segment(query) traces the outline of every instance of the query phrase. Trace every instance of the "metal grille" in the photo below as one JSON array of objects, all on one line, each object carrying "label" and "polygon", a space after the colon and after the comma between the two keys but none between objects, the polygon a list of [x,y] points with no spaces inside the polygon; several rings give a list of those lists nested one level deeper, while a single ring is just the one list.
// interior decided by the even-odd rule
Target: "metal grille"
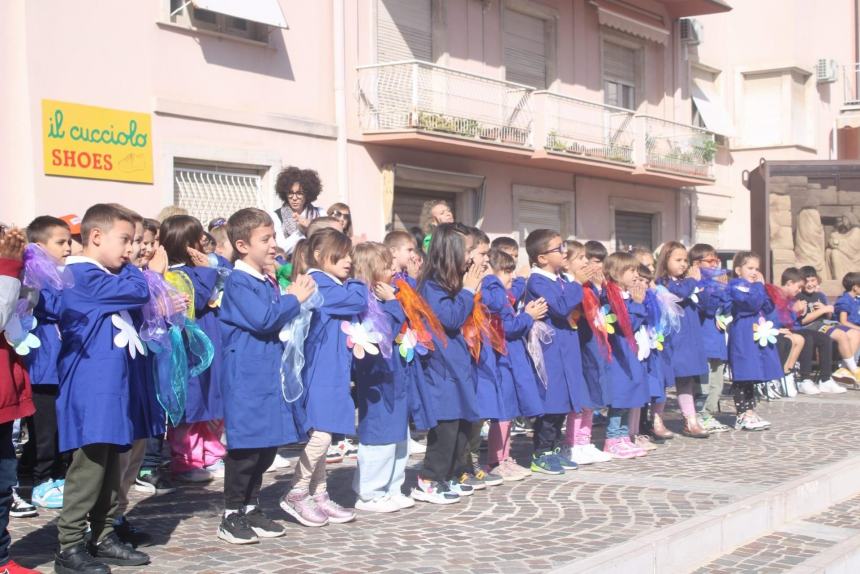
[{"label": "metal grille", "polygon": [[636,135],[633,112],[624,109],[545,92],[544,108],[547,133],[545,147],[548,151],[582,156],[625,163],[633,163],[633,152]]},{"label": "metal grille", "polygon": [[178,167],[174,167],[174,198],[175,204],[188,210],[190,214],[199,219],[203,224],[216,217],[228,217],[237,210],[247,207],[266,208],[262,195],[262,177],[256,170],[231,168],[227,170],[213,166],[209,168],[195,167]]}]

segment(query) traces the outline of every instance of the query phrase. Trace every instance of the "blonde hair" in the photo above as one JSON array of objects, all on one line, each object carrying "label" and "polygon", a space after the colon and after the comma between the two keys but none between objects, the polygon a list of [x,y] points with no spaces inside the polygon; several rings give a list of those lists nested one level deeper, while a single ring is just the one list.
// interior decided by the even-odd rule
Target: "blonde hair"
[{"label": "blonde hair", "polygon": [[190,215],[187,209],[180,207],[176,205],[169,205],[162,208],[156,218],[160,222],[162,222],[169,217],[177,215]]},{"label": "blonde hair", "polygon": [[430,234],[437,225],[433,220],[432,209],[439,205],[444,205],[450,208],[450,204],[444,200],[438,199],[436,200],[429,200],[424,202],[419,219],[419,226],[424,234]]},{"label": "blonde hair", "polygon": [[376,283],[385,279],[386,273],[392,268],[393,262],[393,258],[389,249],[384,244],[376,242],[364,242],[354,246],[352,259],[353,267],[353,274],[355,278],[369,285]]},{"label": "blonde hair", "polygon": [[569,261],[576,258],[579,254],[585,251],[585,247],[583,243],[575,240],[567,240],[565,243],[567,252],[566,253],[566,259]]},{"label": "blonde hair", "polygon": [[604,262],[604,274],[617,283],[625,272],[629,270],[637,270],[640,263],[632,254],[625,252],[616,252],[609,255]]}]

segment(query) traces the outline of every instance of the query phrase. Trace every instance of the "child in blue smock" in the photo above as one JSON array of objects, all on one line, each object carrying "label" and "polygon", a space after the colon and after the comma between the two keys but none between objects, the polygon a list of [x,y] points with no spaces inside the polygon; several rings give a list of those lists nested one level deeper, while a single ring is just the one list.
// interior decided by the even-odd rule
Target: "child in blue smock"
[{"label": "child in blue smock", "polygon": [[[140,309],[149,299],[149,289],[143,274],[129,262],[135,231],[133,215],[121,207],[97,203],[88,209],[82,220],[83,255],[67,257],[66,264],[73,277],[73,286],[63,290],[59,325],[62,341],[58,362],[59,386],[57,413],[61,451],[76,450],[66,476],[63,507],[58,520],[59,550],[55,557],[55,570],[66,572],[109,570],[104,561],[119,565],[142,565],[149,562],[148,556],[119,541],[112,529],[120,480],[119,452],[130,447],[134,439],[135,422],[130,407],[130,371],[133,359],[145,351],[129,313]],[[161,251],[150,263],[151,269],[164,273],[167,261]],[[85,543],[88,522],[91,532],[89,545]]]},{"label": "child in blue smock", "polygon": [[259,538],[272,538],[284,535],[284,528],[268,518],[259,507],[259,494],[264,473],[273,463],[279,446],[299,442],[300,434],[291,401],[296,398],[282,386],[281,361],[283,349],[280,334],[286,325],[298,317],[301,305],[316,290],[313,280],[306,276],[298,276],[283,295],[269,274],[274,265],[275,231],[271,217],[264,211],[252,207],[236,211],[229,219],[228,232],[238,258],[233,272],[226,278],[219,316],[224,355],[221,387],[224,398],[224,421],[228,448],[224,459],[225,465],[224,494],[225,510],[218,532],[218,538],[234,544],[256,543]]},{"label": "child in blue smock", "polygon": [[538,376],[538,385],[543,397],[543,414],[535,419],[531,471],[550,474],[562,474],[568,469],[575,469],[577,465],[561,453],[561,433],[565,419],[570,412],[580,411],[588,393],[582,371],[579,337],[570,322],[570,316],[582,300],[583,294],[582,286],[563,277],[566,250],[564,242],[557,231],[546,229],[539,229],[530,233],[526,241],[526,248],[532,268],[526,287],[525,303],[542,298],[547,302],[548,313],[542,322],[554,332],[550,342],[540,341],[546,378]]},{"label": "child in blue smock", "polygon": [[[686,246],[676,241],[669,241],[663,245],[657,265],[656,282],[681,300],[679,304],[684,310],[679,331],[670,337],[669,342],[679,406],[686,422],[681,433],[689,437],[703,439],[708,438],[709,434],[700,424],[696,413],[693,395],[694,388],[702,375],[708,374],[709,369],[699,311],[703,306],[699,294],[703,292],[700,286],[701,272],[699,268],[690,266]],[[662,415],[665,403],[653,405],[653,424],[655,433],[662,438],[671,438],[671,433],[666,430],[662,420]]]},{"label": "child in blue smock", "polygon": [[419,282],[419,291],[444,329],[444,339],[437,333],[433,333],[434,350],[426,362],[425,374],[431,388],[433,410],[438,421],[428,434],[424,465],[418,476],[418,487],[411,493],[415,499],[436,504],[449,504],[458,502],[460,497],[473,494],[473,486],[459,483],[458,478],[470,470],[463,465],[472,423],[478,419],[474,366],[462,329],[472,313],[475,295],[485,271],[477,264],[468,265],[467,254],[473,247],[469,228],[457,223],[444,223],[435,228]]},{"label": "child in blue smock", "polygon": [[731,429],[715,418],[719,408],[719,400],[725,381],[725,368],[727,360],[727,343],[724,323],[729,315],[730,303],[726,287],[727,275],[725,270],[720,270],[720,260],[714,247],[708,244],[695,244],[689,251],[690,266],[699,268],[702,278],[702,290],[697,295],[700,301],[699,316],[709,371],[707,376],[701,375],[700,386],[706,390],[707,397],[699,411],[702,427],[710,433],[725,431]]},{"label": "child in blue smock", "polygon": [[612,357],[607,363],[608,401],[608,421],[604,450],[618,460],[644,456],[648,453],[630,440],[629,413],[632,408],[637,410],[647,403],[650,397],[645,369],[640,361],[638,344],[648,344],[648,341],[636,341],[634,334],[647,323],[647,311],[644,304],[646,288],[639,280],[637,270],[639,263],[633,255],[623,252],[617,252],[608,256],[604,263],[605,282],[601,302],[608,311],[607,320],[615,326],[609,333],[609,340]]},{"label": "child in blue smock", "polygon": [[[433,345],[429,322],[433,324],[432,329],[444,336],[442,328],[422,297],[417,293],[417,281],[415,277],[418,267],[417,242],[411,233],[401,230],[394,230],[387,234],[383,242],[392,256],[394,273],[390,284],[396,288],[397,298],[407,315],[407,324],[401,333],[401,344],[413,347],[412,360],[407,361],[407,392],[410,420],[417,430],[426,431],[436,425],[436,418],[432,411],[432,400],[429,387],[423,372],[421,353],[425,355]],[[408,442],[410,454],[423,454],[427,451],[424,445],[409,437]],[[410,335],[405,334],[407,329],[411,331]]]},{"label": "child in blue smock", "polygon": [[372,288],[367,311],[359,317],[361,322],[380,339],[375,345],[379,352],[353,361],[353,379],[355,383],[358,412],[358,465],[353,478],[353,488],[357,495],[356,509],[371,512],[393,512],[414,506],[414,499],[401,493],[408,456],[409,380],[422,369],[416,355],[401,354],[395,340],[400,334],[406,320],[406,315],[390,283],[393,275],[393,259],[388,247],[379,243],[366,242],[356,245],[353,256],[354,277]]},{"label": "child in blue smock", "polygon": [[[56,509],[62,507],[65,465],[57,444],[56,402],[58,390],[57,360],[61,345],[58,324],[62,284],[46,283],[40,287],[33,315],[38,324],[32,333],[40,340],[40,346],[31,350],[23,358],[30,376],[35,413],[28,421],[29,440],[25,445],[22,460],[32,461],[32,503],[38,507]],[[49,216],[38,216],[27,226],[27,236],[32,245],[27,248],[30,253],[24,258],[37,257],[47,261],[52,261],[55,269],[63,265],[71,250],[71,234],[69,226],[64,220]],[[19,476],[28,469],[19,464]],[[25,285],[33,283],[25,278]]]},{"label": "child in blue smock", "polygon": [[[166,280],[191,298],[188,315],[211,342],[213,354],[210,366],[197,376],[189,376],[184,419],[182,423],[171,429],[168,434],[172,458],[171,467],[177,478],[189,482],[204,482],[223,475],[223,457],[226,451],[221,439],[223,428],[223,402],[220,382],[222,353],[221,338],[217,307],[220,294],[216,288],[219,282],[219,268],[212,266],[202,251],[203,226],[196,218],[185,215],[174,215],[163,220],[159,233],[159,242],[167,251],[170,265]],[[194,359],[194,348],[186,340],[186,349],[190,361]]]},{"label": "child in blue smock", "polygon": [[776,346],[778,330],[766,317],[774,308],[774,303],[768,295],[760,269],[760,257],[753,252],[742,251],[735,255],[732,265],[735,277],[729,284],[729,292],[734,320],[729,325],[728,357],[732,376],[732,390],[738,417],[734,428],[746,430],[765,430],[771,423],[762,419],[755,411],[754,385],[778,379],[783,376],[783,369]]},{"label": "child in blue smock", "polygon": [[349,435],[355,432],[355,407],[350,391],[353,357],[363,356],[366,339],[358,326],[358,317],[368,309],[368,288],[361,282],[350,279],[352,264],[351,254],[352,244],[348,237],[335,229],[329,228],[317,231],[309,237],[304,247],[304,259],[323,299],[322,307],[313,310],[309,332],[305,341],[304,394],[299,402],[304,412],[303,431],[309,439],[299,459],[292,488],[281,500],[281,507],[305,526],[322,526],[328,523],[344,523],[355,519],[354,510],[343,508],[329,498],[326,482],[326,454],[334,433]]},{"label": "child in blue smock", "polygon": [[608,337],[600,310],[601,304],[599,299],[601,290],[591,279],[596,276],[602,276],[603,261],[606,255],[592,248],[592,260],[590,260],[584,244],[574,240],[567,240],[566,245],[566,278],[570,281],[575,281],[583,285],[583,299],[569,318],[575,324],[579,337],[583,374],[587,390],[582,408],[568,414],[565,442],[569,459],[580,465],[611,461],[613,456],[598,449],[592,441],[593,410],[603,408],[608,402],[607,362],[611,356]]},{"label": "child in blue smock", "polygon": [[496,388],[498,411],[490,418],[494,419],[490,425],[488,439],[487,462],[494,474],[501,476],[505,482],[519,481],[530,475],[531,471],[517,464],[510,454],[511,424],[516,415],[535,416],[542,413],[540,407],[520,404],[516,388],[529,388],[537,391],[533,368],[527,353],[525,340],[535,320],[543,319],[547,311],[545,300],[531,301],[519,315],[514,310],[515,296],[511,291],[517,261],[512,256],[498,248],[492,248],[489,253],[489,263],[493,274],[484,278],[481,287],[482,299],[493,319],[503,329],[506,342],[506,353],[502,354],[490,349],[493,353],[499,378]]}]

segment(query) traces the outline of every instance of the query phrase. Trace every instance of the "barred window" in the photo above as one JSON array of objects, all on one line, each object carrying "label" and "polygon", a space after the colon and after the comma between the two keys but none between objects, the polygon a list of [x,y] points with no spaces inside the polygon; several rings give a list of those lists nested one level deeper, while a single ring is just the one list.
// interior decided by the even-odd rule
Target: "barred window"
[{"label": "barred window", "polygon": [[210,220],[216,217],[228,217],[237,210],[247,207],[267,208],[262,191],[262,180],[263,170],[250,166],[221,166],[213,164],[204,165],[176,163],[174,167],[174,203],[180,207],[187,209],[190,214],[198,218],[204,225]]}]

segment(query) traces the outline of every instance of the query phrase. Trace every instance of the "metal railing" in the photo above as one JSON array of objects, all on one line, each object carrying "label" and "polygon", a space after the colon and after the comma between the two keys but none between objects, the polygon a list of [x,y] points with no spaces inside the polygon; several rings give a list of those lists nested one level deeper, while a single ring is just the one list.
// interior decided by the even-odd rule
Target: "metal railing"
[{"label": "metal railing", "polygon": [[641,132],[644,136],[644,156],[641,163],[649,168],[692,176],[712,178],[714,161],[717,147],[714,133],[698,127],[644,115],[637,115],[637,119],[641,124]]},{"label": "metal railing", "polygon": [[533,118],[530,99],[534,89],[524,85],[497,80],[420,61],[404,61],[358,67],[358,94],[361,126],[365,132],[388,131],[410,129],[471,139],[527,147],[532,146],[532,130]]},{"label": "metal railing", "polygon": [[550,152],[576,156],[580,156],[629,164],[634,164],[634,145],[636,138],[636,126],[634,112],[624,109],[549,92],[537,92],[536,96],[541,97],[543,106],[545,134],[544,148]]},{"label": "metal railing", "polygon": [[844,96],[843,105],[850,106],[860,106],[860,63],[854,63],[843,66],[843,76]]}]

